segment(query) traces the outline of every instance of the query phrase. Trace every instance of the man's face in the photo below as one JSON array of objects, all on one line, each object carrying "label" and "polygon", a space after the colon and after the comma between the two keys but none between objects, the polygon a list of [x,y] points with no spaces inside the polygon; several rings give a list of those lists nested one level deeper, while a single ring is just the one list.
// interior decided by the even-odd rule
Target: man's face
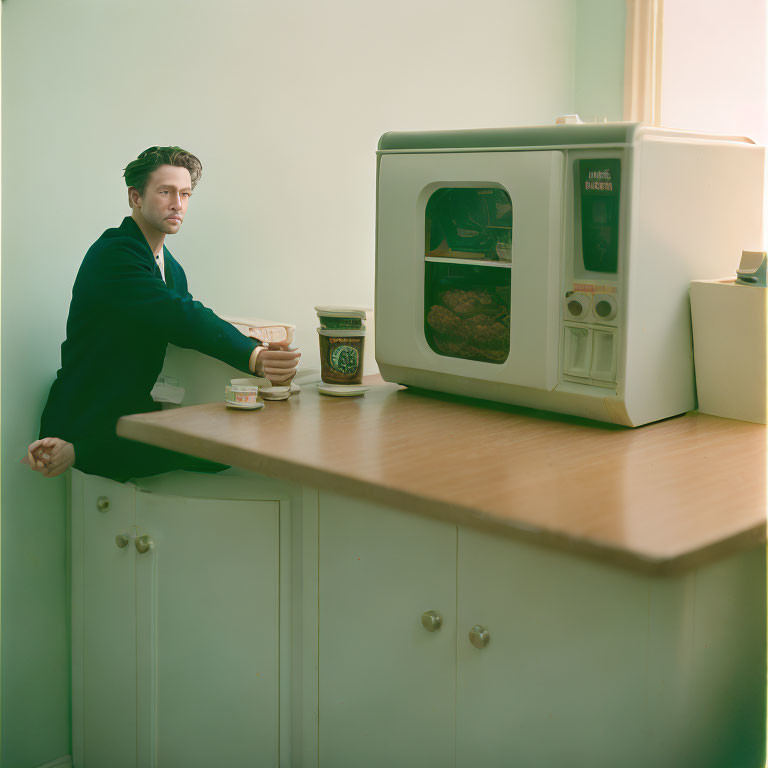
[{"label": "man's face", "polygon": [[149,175],[143,197],[134,190],[131,195],[134,211],[140,214],[146,224],[158,231],[167,234],[174,234],[179,230],[184,217],[192,190],[190,173],[186,168],[167,165],[162,165]]}]

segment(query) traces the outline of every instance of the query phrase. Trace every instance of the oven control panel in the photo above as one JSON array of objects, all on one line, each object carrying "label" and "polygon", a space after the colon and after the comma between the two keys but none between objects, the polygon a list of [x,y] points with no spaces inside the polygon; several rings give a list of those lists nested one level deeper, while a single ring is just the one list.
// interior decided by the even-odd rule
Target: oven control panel
[{"label": "oven control panel", "polygon": [[625,208],[622,191],[622,173],[625,157],[622,149],[587,150],[575,149],[568,152],[566,164],[566,204],[562,278],[560,300],[561,337],[559,379],[563,381],[614,389],[618,386],[619,336],[624,314],[622,303],[624,232]]},{"label": "oven control panel", "polygon": [[618,314],[620,308],[616,285],[574,284],[562,296],[562,379],[614,389],[617,381],[618,335]]}]

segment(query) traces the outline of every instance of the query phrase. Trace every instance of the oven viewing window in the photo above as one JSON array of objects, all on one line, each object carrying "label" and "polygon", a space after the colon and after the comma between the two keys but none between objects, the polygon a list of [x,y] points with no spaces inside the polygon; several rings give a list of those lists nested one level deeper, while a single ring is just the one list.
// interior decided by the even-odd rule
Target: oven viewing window
[{"label": "oven viewing window", "polygon": [[507,191],[497,187],[463,188],[440,188],[429,198],[425,213],[425,258],[424,331],[427,342],[436,354],[497,364],[503,363],[509,355],[512,228],[512,204]]},{"label": "oven viewing window", "polygon": [[500,262],[510,262],[512,242],[512,203],[506,190],[496,187],[479,188],[441,188],[434,192],[427,203],[425,215],[425,230],[426,234],[425,253],[427,257]]}]

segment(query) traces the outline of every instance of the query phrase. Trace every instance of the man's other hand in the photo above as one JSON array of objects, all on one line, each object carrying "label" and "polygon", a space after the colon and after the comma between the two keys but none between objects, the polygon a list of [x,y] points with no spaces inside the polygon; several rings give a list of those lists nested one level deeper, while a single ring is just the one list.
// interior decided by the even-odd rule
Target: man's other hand
[{"label": "man's other hand", "polygon": [[258,376],[266,378],[274,385],[284,385],[289,383],[295,376],[301,353],[291,349],[282,344],[271,343],[259,352],[252,367],[254,373]]},{"label": "man's other hand", "polygon": [[46,437],[38,440],[29,445],[27,456],[23,457],[21,461],[29,465],[32,470],[40,472],[45,477],[51,478],[62,474],[75,463],[75,452],[74,445],[59,438]]}]

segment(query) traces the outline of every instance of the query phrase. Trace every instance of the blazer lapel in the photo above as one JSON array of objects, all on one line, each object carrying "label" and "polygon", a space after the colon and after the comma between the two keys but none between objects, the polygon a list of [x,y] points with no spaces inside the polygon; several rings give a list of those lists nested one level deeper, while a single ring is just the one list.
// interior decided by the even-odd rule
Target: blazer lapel
[{"label": "blazer lapel", "polygon": [[[119,228],[121,232],[137,240],[144,246],[148,259],[153,265],[153,273],[162,279],[162,275],[160,268],[146,239],[138,226],[132,217],[125,217]],[[164,245],[164,258],[167,266],[168,261],[168,253]],[[166,275],[168,275],[168,269],[166,265]]]},{"label": "blazer lapel", "polygon": [[[162,275],[159,265],[155,259],[151,249],[140,229],[132,217],[125,217],[119,228],[125,234],[136,239],[143,244],[148,258],[153,265],[153,272],[162,279]],[[163,251],[165,275],[165,282],[168,287],[174,290],[178,293],[176,275],[176,270],[177,266],[173,258],[165,245],[163,245]]]}]

